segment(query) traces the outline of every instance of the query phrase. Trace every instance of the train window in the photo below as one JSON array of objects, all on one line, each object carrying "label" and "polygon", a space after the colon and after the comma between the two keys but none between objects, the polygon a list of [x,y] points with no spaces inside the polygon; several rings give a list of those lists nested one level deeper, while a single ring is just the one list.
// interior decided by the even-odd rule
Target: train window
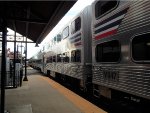
[{"label": "train window", "polygon": [[34,62],[36,63],[41,63],[42,61],[43,60],[39,59]]},{"label": "train window", "polygon": [[57,62],[61,62],[61,54],[57,54]]},{"label": "train window", "polygon": [[57,37],[55,35],[54,40],[55,43],[57,41]]},{"label": "train window", "polygon": [[64,54],[63,52],[63,62],[69,62],[69,52],[65,52]]},{"label": "train window", "polygon": [[150,33],[146,33],[148,34],[144,34],[137,36],[135,36],[132,41],[132,58],[136,61],[150,61]]},{"label": "train window", "polygon": [[71,62],[75,62],[75,51],[74,49],[71,53]]},{"label": "train window", "polygon": [[98,62],[118,62],[120,58],[120,51],[121,53],[119,41],[115,40],[114,40],[112,41],[111,41],[99,44],[96,46],[96,51],[95,54],[97,63]]},{"label": "train window", "polygon": [[81,18],[79,16],[77,19],[74,19],[76,20],[71,23],[71,33],[73,34],[80,30],[81,26]]},{"label": "train window", "polygon": [[81,62],[81,50],[73,50],[71,53],[71,61],[74,62]]},{"label": "train window", "polygon": [[67,38],[69,35],[69,27],[66,27],[63,31],[62,33],[63,37],[63,39]]},{"label": "train window", "polygon": [[52,56],[51,56],[47,58],[46,63],[52,63]]},{"label": "train window", "polygon": [[57,41],[56,37],[57,39],[56,35],[53,39],[53,44],[55,45]]},{"label": "train window", "polygon": [[81,62],[81,51],[80,50],[76,50],[76,62]]},{"label": "train window", "polygon": [[61,40],[61,35],[59,33],[57,36],[57,42],[60,42]]},{"label": "train window", "polygon": [[53,62],[56,62],[56,56],[53,56]]},{"label": "train window", "polygon": [[108,1],[98,1],[95,6],[95,17],[98,19],[101,15],[105,14],[109,11],[110,11],[117,6],[118,2],[117,0],[112,0],[114,1],[110,0]]}]

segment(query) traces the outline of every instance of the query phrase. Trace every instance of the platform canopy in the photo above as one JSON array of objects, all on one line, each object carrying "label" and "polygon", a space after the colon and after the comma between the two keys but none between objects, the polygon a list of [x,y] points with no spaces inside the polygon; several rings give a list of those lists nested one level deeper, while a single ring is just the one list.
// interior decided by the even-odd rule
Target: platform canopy
[{"label": "platform canopy", "polygon": [[[76,2],[76,0],[64,0],[66,1],[60,0],[61,1],[55,0],[57,1],[4,1],[0,1],[0,14],[2,14],[2,12],[5,12],[7,23],[7,27],[30,39],[37,44],[41,43],[48,33],[56,26],[59,21],[69,10]],[[2,24],[1,25],[2,20],[1,22],[0,20],[0,29]],[[2,17],[1,15],[0,18]]]}]

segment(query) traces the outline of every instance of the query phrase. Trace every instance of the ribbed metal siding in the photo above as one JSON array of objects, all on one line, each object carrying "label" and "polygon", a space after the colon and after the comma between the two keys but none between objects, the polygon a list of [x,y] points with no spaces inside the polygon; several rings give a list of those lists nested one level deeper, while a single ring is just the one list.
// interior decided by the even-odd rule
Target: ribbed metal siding
[{"label": "ribbed metal siding", "polygon": [[83,79],[83,66],[78,64],[71,64],[70,62],[70,64],[66,69],[67,72],[69,72],[68,75],[75,78],[82,79]]},{"label": "ribbed metal siding", "polygon": [[47,63],[46,65],[46,69],[49,70],[53,71],[54,69],[54,64],[52,63]]},{"label": "ribbed metal siding", "polygon": [[62,74],[66,75],[70,75],[70,63],[64,63],[63,65],[63,69]]},{"label": "ribbed metal siding", "polygon": [[63,63],[56,63],[56,72],[61,73],[63,69]]},{"label": "ribbed metal siding", "polygon": [[125,20],[124,18],[118,30],[118,34],[119,33],[127,31],[141,27],[145,26],[149,24],[150,24],[150,1],[148,0],[141,0],[137,1],[129,1],[132,3],[129,5],[129,9],[125,17]]},{"label": "ribbed metal siding", "polygon": [[89,66],[77,64],[67,63],[69,64],[64,64],[63,73],[64,74],[68,76],[70,76],[74,78],[81,79],[86,79],[87,74],[88,75],[91,75],[91,66]]},{"label": "ribbed metal siding", "polygon": [[[150,67],[142,66],[127,66],[123,65],[109,66],[102,66],[98,65],[100,66],[93,66],[93,83],[104,86],[119,90],[133,94],[146,98],[150,99]],[[106,72],[106,70],[111,71],[109,70],[116,71],[119,73],[119,81],[113,81],[104,79],[103,73],[104,69]]]}]

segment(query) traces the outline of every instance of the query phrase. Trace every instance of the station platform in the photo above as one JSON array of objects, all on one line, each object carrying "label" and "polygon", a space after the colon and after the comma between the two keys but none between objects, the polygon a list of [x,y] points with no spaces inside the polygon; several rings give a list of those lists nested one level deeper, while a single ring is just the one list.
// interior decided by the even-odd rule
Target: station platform
[{"label": "station platform", "polygon": [[37,71],[31,68],[28,68],[27,73],[28,71],[28,81],[23,81],[23,82],[22,86],[15,89],[9,89],[5,90],[5,106],[6,110],[10,113],[106,113],[105,111],[94,105],[88,101],[84,99],[68,89],[56,82],[49,78],[44,76]]}]

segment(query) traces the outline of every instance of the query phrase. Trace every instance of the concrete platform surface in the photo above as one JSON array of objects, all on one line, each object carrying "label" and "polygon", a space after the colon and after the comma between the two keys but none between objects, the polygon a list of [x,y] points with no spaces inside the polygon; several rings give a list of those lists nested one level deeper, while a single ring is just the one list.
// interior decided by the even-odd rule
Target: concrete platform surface
[{"label": "concrete platform surface", "polygon": [[99,108],[95,106],[81,97],[77,95],[71,91],[57,83],[49,78],[36,73],[37,74],[30,74],[30,76],[28,76],[28,80],[30,81],[24,81],[22,87],[19,87],[15,89],[7,89],[6,91],[5,98],[5,102],[6,110],[7,110],[11,113],[106,113],[106,112]]},{"label": "concrete platform surface", "polygon": [[22,105],[14,106],[16,105],[10,106],[9,107],[9,108],[11,112],[9,113],[32,113],[32,109],[31,104],[27,105]]}]

